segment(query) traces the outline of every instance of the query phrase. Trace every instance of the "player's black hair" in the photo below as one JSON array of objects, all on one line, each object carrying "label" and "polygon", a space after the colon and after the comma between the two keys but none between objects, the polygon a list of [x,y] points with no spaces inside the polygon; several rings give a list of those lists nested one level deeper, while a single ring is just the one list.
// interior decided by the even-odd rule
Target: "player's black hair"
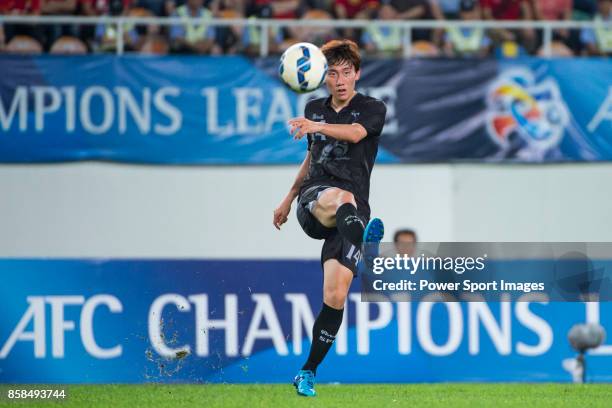
[{"label": "player's black hair", "polygon": [[415,242],[417,242],[417,235],[415,231],[411,229],[400,229],[395,232],[393,240],[394,243],[397,243],[400,235],[407,234],[409,234],[413,236]]},{"label": "player's black hair", "polygon": [[328,66],[346,63],[352,64],[355,70],[359,72],[361,60],[359,49],[356,43],[350,40],[345,39],[341,40],[333,40],[326,43],[320,48],[327,60]]}]

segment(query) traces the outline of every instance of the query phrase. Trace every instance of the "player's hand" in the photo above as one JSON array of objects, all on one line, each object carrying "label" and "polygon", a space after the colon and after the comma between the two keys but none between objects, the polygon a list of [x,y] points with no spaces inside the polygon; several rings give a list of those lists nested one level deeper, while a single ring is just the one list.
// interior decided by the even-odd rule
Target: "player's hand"
[{"label": "player's hand", "polygon": [[287,222],[288,218],[291,208],[291,201],[284,199],[274,211],[273,216],[273,224],[279,231],[281,226],[281,225]]},{"label": "player's hand", "polygon": [[306,134],[311,133],[315,133],[320,132],[323,128],[323,123],[311,121],[311,120],[301,117],[289,120],[288,123],[290,126],[290,132],[293,136],[294,139],[298,140],[305,136]]}]

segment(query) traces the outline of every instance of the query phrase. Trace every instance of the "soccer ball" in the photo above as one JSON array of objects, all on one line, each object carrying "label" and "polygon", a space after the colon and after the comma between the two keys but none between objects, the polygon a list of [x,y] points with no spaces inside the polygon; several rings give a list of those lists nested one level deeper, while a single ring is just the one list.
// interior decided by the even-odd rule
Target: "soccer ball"
[{"label": "soccer ball", "polygon": [[295,92],[304,93],[316,90],[323,82],[327,73],[327,61],[324,55],[318,47],[310,43],[301,42],[293,45],[286,50],[280,58],[279,75],[285,84]]}]

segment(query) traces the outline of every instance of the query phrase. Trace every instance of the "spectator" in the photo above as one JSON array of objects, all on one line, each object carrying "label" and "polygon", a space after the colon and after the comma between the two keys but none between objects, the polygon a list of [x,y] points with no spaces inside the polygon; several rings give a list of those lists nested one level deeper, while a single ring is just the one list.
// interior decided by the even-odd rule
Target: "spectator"
[{"label": "spectator", "polygon": [[299,12],[300,0],[269,0],[270,5],[272,6],[273,14],[273,18],[278,19],[290,19],[299,17]]},{"label": "spectator", "polygon": [[[445,51],[449,56],[460,55],[478,56],[483,57],[489,54],[491,46],[491,42],[487,36],[485,30],[479,27],[470,28],[466,27],[459,28],[451,27],[446,30],[445,45]],[[481,10],[476,0],[461,0],[460,5],[460,12],[459,16],[462,21],[472,21],[481,19]]]},{"label": "spectator", "polygon": [[378,8],[379,4],[378,0],[335,0],[334,9],[335,14],[338,19],[370,19],[374,11]]},{"label": "spectator", "polygon": [[[247,54],[252,55],[259,55],[261,44],[261,30],[256,26],[244,26],[242,33],[242,45]],[[284,38],[282,30],[275,28],[268,28],[268,37],[269,53],[278,53],[281,49]],[[256,20],[260,18],[272,18],[272,7],[269,5],[258,6],[253,3],[247,9],[247,15],[249,20]]]},{"label": "spectator", "polygon": [[[303,9],[300,8],[300,0],[252,0],[247,9],[247,17],[252,18],[293,19],[299,17]],[[270,52],[275,53],[298,41],[301,31],[286,27],[282,29],[268,29],[269,39],[268,43]],[[246,41],[248,45],[247,48],[250,52],[255,49],[259,49],[261,31],[252,26],[247,35]]]},{"label": "spectator", "polygon": [[0,23],[0,52],[4,49],[5,43],[5,37],[3,25],[4,24]]},{"label": "spectator", "polygon": [[[81,14],[88,16],[95,16],[110,15],[110,11],[111,5],[112,0],[79,0],[80,4]],[[131,9],[132,5],[132,0],[121,0],[122,4],[122,10],[127,10]],[[116,4],[114,7],[115,8],[119,7]]]},{"label": "spectator", "polygon": [[0,0],[0,15],[36,15],[40,14],[40,0]]},{"label": "spectator", "polygon": [[[95,48],[98,50],[107,52],[116,50],[118,30],[116,24],[100,24],[96,26],[95,35],[96,44]],[[123,25],[123,36],[124,50],[129,51],[133,51],[137,49],[137,45],[139,38],[138,34],[134,25],[128,24]],[[108,6],[103,15],[112,16],[127,16],[129,11],[129,5],[126,9],[126,3],[122,0],[110,0]]]},{"label": "spectator", "polygon": [[[40,0],[0,0],[0,14],[13,15],[40,15]],[[4,28],[4,33],[6,44],[16,35],[24,35],[32,37],[42,43],[44,39],[43,34],[40,27],[34,25],[16,24],[6,24]]]},{"label": "spectator", "polygon": [[71,15],[75,14],[78,5],[77,0],[42,0],[41,14],[46,15]]},{"label": "spectator", "polygon": [[[383,0],[381,4],[392,6],[397,14],[397,19],[404,20],[423,20],[444,19],[437,4],[436,0]],[[423,40],[428,41],[432,41],[432,30],[428,29],[412,29],[412,40],[415,41]]]},{"label": "spectator", "polygon": [[571,20],[573,9],[573,0],[538,0],[533,3],[535,18],[539,20],[546,20],[550,21],[561,20]]},{"label": "spectator", "polygon": [[[165,7],[166,13],[169,17],[175,14],[177,8],[186,4],[187,0],[166,0]],[[204,0],[203,7],[207,9],[212,12],[213,16],[217,16],[220,9],[220,4],[222,0]]]},{"label": "spectator", "polygon": [[[79,14],[86,16],[97,16],[110,15],[110,0],[78,0],[78,8]],[[83,25],[78,28],[80,32],[79,37],[92,49],[100,49],[101,39],[96,37],[96,33],[100,25]],[[123,0],[123,9],[126,10],[130,7],[131,0]],[[114,50],[114,46],[107,50]]]},{"label": "spectator", "polygon": [[[216,28],[216,43],[222,50],[226,54],[235,54],[242,50],[242,33],[243,27],[233,25],[231,26],[220,26]],[[241,19],[245,16],[239,11],[240,5],[238,2],[223,1],[220,6],[221,8],[217,17],[223,19]]]},{"label": "spectator", "polygon": [[[129,32],[130,34],[135,33],[135,37],[133,40],[133,45],[134,49],[140,52],[143,52],[143,46],[147,45],[148,50],[144,52],[155,54],[167,54],[169,47],[166,34],[167,32],[166,27],[153,23],[148,25],[139,24],[135,25],[131,24],[126,24],[125,31]],[[145,18],[150,17],[154,17],[154,13],[149,10],[141,7],[131,8],[127,13],[128,17],[141,17]]]},{"label": "spectator", "polygon": [[300,0],[251,0],[246,7],[248,16],[250,11],[251,15],[254,10],[258,10],[264,8],[269,8],[270,17],[266,18],[281,19],[291,19],[298,18],[300,14]]},{"label": "spectator", "polygon": [[[313,27],[299,26],[294,28],[292,30],[296,40],[300,42],[309,42],[320,46],[325,43],[337,37],[337,33],[333,27]],[[305,12],[302,16],[301,20],[328,20],[332,22],[333,18],[331,14],[323,10],[312,9]]]},{"label": "spectator", "polygon": [[[433,19],[438,20],[444,20],[445,18],[444,14],[439,4],[439,0],[428,0],[428,4],[430,8]],[[441,29],[434,30],[433,41],[436,46],[443,46],[443,41],[444,31],[445,30]]]},{"label": "spectator", "polygon": [[[580,36],[582,42],[586,48],[586,53],[589,55],[612,55],[612,29],[609,24],[612,20],[612,0],[598,0],[597,7],[597,12],[594,18],[595,25],[595,29],[583,29]],[[608,25],[606,28],[606,22]]]},{"label": "spectator", "polygon": [[409,256],[414,256],[416,249],[417,239],[417,235],[415,231],[411,229],[401,229],[396,231],[394,235],[394,242],[397,253],[401,255],[405,254]]},{"label": "spectator", "polygon": [[[215,28],[206,23],[212,18],[212,12],[203,6],[203,0],[187,0],[186,4],[176,8],[174,15],[180,17],[184,20],[183,24],[171,27],[170,36],[172,41],[173,49],[178,52],[204,54],[210,53],[215,54],[220,54],[221,50],[215,43]],[[190,17],[200,18],[199,23],[194,23],[186,20]]]},{"label": "spectator", "polygon": [[[484,20],[509,20],[513,21],[524,20],[534,20],[533,11],[528,0],[481,0]],[[492,31],[492,34],[498,43],[509,42],[514,42],[522,44],[530,53],[534,52],[537,45],[537,38],[534,29],[512,30],[501,28]]]},{"label": "spectator", "polygon": [[[295,19],[300,17],[300,0],[263,0],[268,2],[272,8],[272,18],[277,19]],[[284,37],[290,39],[290,42],[297,42],[301,32],[295,30],[294,28],[289,27],[286,28]],[[263,1],[261,0],[255,0],[258,1]]]},{"label": "spectator", "polygon": [[[79,6],[76,0],[41,0],[41,14],[50,16],[59,15],[75,15]],[[75,37],[79,35],[79,25],[64,24],[60,25],[54,24],[52,25],[43,25],[43,31],[45,34],[45,48],[49,49],[52,44],[61,36],[73,36]]]},{"label": "spectator", "polygon": [[454,20],[459,19],[460,7],[460,0],[439,0],[439,5],[442,13],[446,19]]},{"label": "spectator", "polygon": [[[371,19],[379,6],[378,0],[335,0],[334,5],[334,12],[337,19]],[[353,28],[346,28],[341,31],[343,37],[355,40],[360,36],[360,31]]]},{"label": "spectator", "polygon": [[[375,53],[380,55],[393,56],[400,56],[402,49],[402,29],[398,27],[386,26],[369,26],[365,31],[362,37],[362,42],[366,50],[370,53]],[[398,13],[391,5],[382,5],[378,12],[378,19],[383,21],[398,20]]]},{"label": "spectator", "polygon": [[597,11],[597,0],[573,0],[573,8],[572,19],[580,21],[587,21],[591,20]]},{"label": "spectator", "polygon": [[334,10],[334,6],[335,0],[302,0],[300,4],[300,8],[304,11],[311,10],[322,10],[334,15],[335,11]]},{"label": "spectator", "polygon": [[[538,0],[533,3],[533,14],[537,20],[542,20],[553,21],[564,20],[568,21],[572,19],[573,9],[573,0]],[[578,48],[578,43],[576,34],[572,37],[569,29],[558,29],[553,31],[553,40],[560,42],[571,48]]]},{"label": "spectator", "polygon": [[[591,21],[596,13],[597,9],[596,0],[573,0],[572,20],[577,21]],[[570,41],[571,47],[576,55],[581,55],[585,52],[583,49],[583,45],[581,41],[581,29],[572,29],[570,32]]]},{"label": "spectator", "polygon": [[244,0],[219,0],[219,12],[222,13],[227,10],[232,10],[237,12],[240,16],[244,16],[245,11],[245,7]]},{"label": "spectator", "polygon": [[[148,54],[162,55],[167,54],[169,46],[167,40],[167,27],[157,24],[140,24],[136,25],[132,24],[125,24],[123,28],[124,36],[124,46],[126,51],[136,51]],[[159,16],[160,17],[167,16],[165,7],[169,4],[169,0],[119,0],[122,4],[122,10],[118,15],[129,17],[143,18]],[[112,5],[113,0],[80,0],[88,2],[86,9],[87,15],[109,15],[109,1]],[[104,48],[109,50],[115,48],[112,42],[116,42],[116,25],[108,27],[104,27],[105,33],[100,32],[100,26],[98,26],[97,38],[100,42],[100,35],[105,35],[108,39]],[[114,5],[113,9],[120,6]]]},{"label": "spectator", "polygon": [[167,12],[170,8],[170,1],[166,0],[137,0],[134,5],[136,7],[141,7],[148,10],[156,16],[164,17],[173,14]]}]

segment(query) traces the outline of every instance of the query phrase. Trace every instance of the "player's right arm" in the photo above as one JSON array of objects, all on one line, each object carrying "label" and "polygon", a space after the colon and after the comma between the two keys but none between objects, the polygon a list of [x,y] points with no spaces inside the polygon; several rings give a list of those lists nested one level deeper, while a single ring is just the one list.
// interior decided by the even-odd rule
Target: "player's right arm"
[{"label": "player's right arm", "polygon": [[300,189],[309,169],[311,156],[310,151],[307,151],[306,156],[300,167],[294,182],[289,191],[285,197],[274,211],[273,216],[273,225],[280,230],[280,226],[286,222],[291,209],[292,203],[299,193]]}]

